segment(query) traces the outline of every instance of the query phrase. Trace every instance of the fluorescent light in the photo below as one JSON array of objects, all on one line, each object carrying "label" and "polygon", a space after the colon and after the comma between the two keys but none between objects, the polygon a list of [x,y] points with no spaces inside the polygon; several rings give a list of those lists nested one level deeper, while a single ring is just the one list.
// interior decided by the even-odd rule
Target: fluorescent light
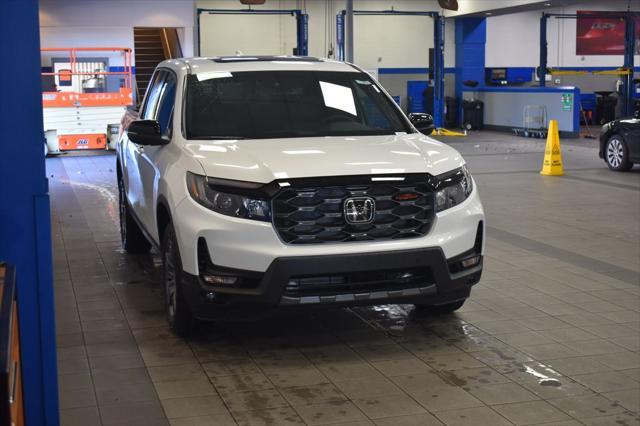
[{"label": "fluorescent light", "polygon": [[220,58],[220,60],[225,61],[254,61],[260,59],[256,57],[222,57],[224,58]]},{"label": "fluorescent light", "polygon": [[227,152],[227,148],[223,146],[213,145],[200,145],[199,148],[200,151],[215,152]]},{"label": "fluorescent light", "polygon": [[313,65],[313,63],[306,61],[291,61],[289,60],[285,61],[273,60],[275,61],[271,61],[271,63],[278,64],[282,64],[287,65],[291,64],[302,65]]},{"label": "fluorescent light", "polygon": [[371,180],[374,181],[403,181],[406,179],[403,177],[372,177]]},{"label": "fluorescent light", "polygon": [[314,154],[325,154],[325,152],[320,150],[313,149],[309,149],[307,150],[289,150],[281,151],[285,154],[290,155],[295,155]]},{"label": "fluorescent light", "polygon": [[405,169],[384,169],[380,168],[382,169],[373,169],[371,170],[371,174],[394,174],[399,173],[397,174],[405,173]]}]

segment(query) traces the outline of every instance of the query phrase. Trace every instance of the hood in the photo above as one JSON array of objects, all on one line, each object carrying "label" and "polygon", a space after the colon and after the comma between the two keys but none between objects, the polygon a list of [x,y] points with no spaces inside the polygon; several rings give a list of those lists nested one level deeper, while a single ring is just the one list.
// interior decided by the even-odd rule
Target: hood
[{"label": "hood", "polygon": [[437,175],[461,166],[465,162],[455,149],[420,134],[402,134],[379,136],[295,138],[277,139],[198,141],[188,141],[185,146],[187,152],[200,162],[207,176],[235,180],[264,183],[279,179],[328,176],[422,173]]}]

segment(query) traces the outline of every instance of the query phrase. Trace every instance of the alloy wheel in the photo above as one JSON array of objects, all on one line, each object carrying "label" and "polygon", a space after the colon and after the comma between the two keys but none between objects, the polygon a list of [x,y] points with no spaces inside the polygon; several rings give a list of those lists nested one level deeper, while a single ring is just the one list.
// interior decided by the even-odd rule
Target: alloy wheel
[{"label": "alloy wheel", "polygon": [[616,168],[620,167],[623,161],[624,155],[624,148],[621,141],[615,137],[614,139],[610,140],[607,147],[607,160],[612,167]]}]

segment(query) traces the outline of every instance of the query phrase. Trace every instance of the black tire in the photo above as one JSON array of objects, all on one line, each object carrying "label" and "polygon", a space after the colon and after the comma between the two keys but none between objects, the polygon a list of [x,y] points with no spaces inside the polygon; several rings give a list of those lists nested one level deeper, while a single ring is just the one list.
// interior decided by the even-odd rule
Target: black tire
[{"label": "black tire", "polygon": [[183,295],[182,276],[183,272],[180,254],[174,229],[172,224],[168,224],[163,234],[162,252],[163,268],[163,284],[165,295],[165,307],[168,323],[178,337],[187,337],[191,335],[197,324],[197,322],[193,316]]},{"label": "black tire", "polygon": [[120,226],[121,242],[124,249],[129,253],[145,253],[149,252],[151,245],[136,222],[129,210],[129,207],[126,201],[126,196],[123,182],[120,178],[118,181],[119,203]]},{"label": "black tire", "polygon": [[616,171],[627,171],[631,169],[633,165],[629,160],[628,148],[622,136],[614,133],[607,141],[604,152],[605,161],[610,169]]},{"label": "black tire", "polygon": [[415,305],[416,309],[423,310],[429,313],[437,315],[446,315],[452,313],[457,310],[461,308],[464,304],[466,300],[462,300],[450,303],[441,305],[429,305],[417,304]]}]

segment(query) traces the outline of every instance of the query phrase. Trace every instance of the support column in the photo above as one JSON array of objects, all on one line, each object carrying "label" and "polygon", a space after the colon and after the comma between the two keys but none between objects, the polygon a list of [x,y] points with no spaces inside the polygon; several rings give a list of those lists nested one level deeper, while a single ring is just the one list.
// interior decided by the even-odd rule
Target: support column
[{"label": "support column", "polygon": [[22,363],[26,424],[30,426],[55,426],[59,425],[52,268],[50,214],[48,188],[45,169],[40,67],[38,0],[0,0],[0,38],[3,42],[3,54],[7,59],[6,66],[0,67],[0,81],[4,81],[3,94],[0,98],[0,127],[3,131],[0,141],[0,259],[16,265],[17,296],[20,324]]},{"label": "support column", "polygon": [[625,44],[624,67],[631,70],[630,74],[624,77],[624,104],[622,110],[624,116],[633,116],[634,112],[634,98],[635,94],[634,73],[634,60],[636,37],[636,18],[637,14],[627,13],[625,32]]},{"label": "support column", "polygon": [[308,15],[299,10],[296,14],[297,43],[297,56],[308,56]]},{"label": "support column", "polygon": [[485,58],[486,36],[486,18],[461,18],[456,20],[456,97],[459,101],[458,106],[458,118],[460,125],[462,122],[462,97],[464,88],[463,81],[477,81],[479,84],[477,89],[482,89],[485,85]]},{"label": "support column", "polygon": [[340,61],[345,61],[345,51],[344,53],[345,48],[344,44],[345,32],[345,17],[343,13],[339,12],[336,16],[336,59]]},{"label": "support column", "polygon": [[434,76],[436,77],[433,82],[434,88],[434,103],[433,107],[434,115],[434,123],[436,128],[440,128],[444,127],[444,109],[445,105],[444,86],[445,81],[444,68],[445,18],[439,14],[433,15],[434,27]]},{"label": "support column", "polygon": [[546,87],[546,78],[548,63],[548,49],[547,30],[548,16],[544,12],[541,17],[540,24],[540,53],[539,66],[536,71],[536,75],[538,76],[540,83],[540,87]]},{"label": "support column", "polygon": [[353,24],[354,26],[353,0],[347,0],[346,5],[346,50],[346,61],[352,63],[354,62],[354,31]]}]

